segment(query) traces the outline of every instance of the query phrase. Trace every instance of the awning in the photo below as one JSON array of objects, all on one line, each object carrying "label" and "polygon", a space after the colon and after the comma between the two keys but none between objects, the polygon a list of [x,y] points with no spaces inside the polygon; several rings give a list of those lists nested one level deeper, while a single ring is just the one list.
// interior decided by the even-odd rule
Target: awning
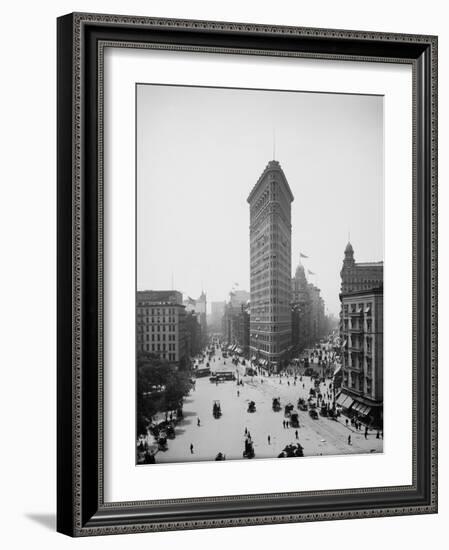
[{"label": "awning", "polygon": [[367,415],[371,409],[370,407],[359,402],[355,402],[352,408],[354,410],[358,412],[362,415]]},{"label": "awning", "polygon": [[342,393],[340,393],[336,400],[337,404],[345,408],[349,408],[354,402],[354,401],[351,397],[346,394]]},{"label": "awning", "polygon": [[334,376],[340,372],[342,368],[342,367],[340,364],[336,369],[333,374]]}]

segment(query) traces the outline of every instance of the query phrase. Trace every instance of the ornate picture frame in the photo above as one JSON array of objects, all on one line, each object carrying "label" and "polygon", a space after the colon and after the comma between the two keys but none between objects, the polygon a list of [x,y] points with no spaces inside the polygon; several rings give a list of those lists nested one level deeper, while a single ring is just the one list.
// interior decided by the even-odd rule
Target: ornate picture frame
[{"label": "ornate picture frame", "polygon": [[[72,536],[80,536],[219,527],[432,513],[437,513],[437,37],[369,32],[111,15],[76,13],[58,18],[58,126],[58,221],[58,353],[58,462],[57,531]],[[413,404],[412,485],[281,493],[274,493],[153,500],[151,493],[145,501],[105,502],[103,472],[104,447],[103,324],[104,239],[103,132],[104,48],[110,46],[210,52],[226,55],[278,56],[349,61],[409,64],[412,68],[413,124],[413,242],[413,378],[411,399]]]}]

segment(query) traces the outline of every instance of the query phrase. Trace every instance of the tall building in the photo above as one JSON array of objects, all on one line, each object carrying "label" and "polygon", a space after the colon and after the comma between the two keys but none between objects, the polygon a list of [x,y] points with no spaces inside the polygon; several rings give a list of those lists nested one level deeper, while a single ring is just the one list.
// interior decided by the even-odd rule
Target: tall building
[{"label": "tall building", "polygon": [[239,306],[234,306],[230,303],[227,303],[225,310],[225,314],[223,318],[223,335],[228,347],[233,348],[241,354],[248,355],[249,351],[249,341],[250,317],[249,304],[242,304]]},{"label": "tall building", "polygon": [[307,281],[303,265],[299,263],[292,281],[292,343],[295,353],[299,352],[308,347],[316,344],[319,339],[325,335],[327,327],[324,302],[319,288]]},{"label": "tall building", "polygon": [[251,355],[266,364],[276,367],[286,357],[291,345],[291,204],[294,198],[287,180],[279,162],[272,160],[268,164],[247,198],[250,208],[250,297],[251,307],[250,330],[250,345]]},{"label": "tall building", "polygon": [[314,344],[325,335],[325,330],[326,326],[325,321],[325,310],[324,301],[321,295],[321,290],[310,282],[309,284],[309,292],[311,304],[310,311],[310,333],[311,343]]},{"label": "tall building", "polygon": [[200,297],[196,301],[196,311],[199,315],[199,319],[202,331],[203,338],[207,337],[207,300],[206,293],[202,290]]},{"label": "tall building", "polygon": [[192,299],[190,296],[183,301],[187,311],[189,311],[197,313],[201,329],[201,337],[202,345],[205,345],[207,341],[207,299],[206,295],[204,291],[202,291],[200,297],[196,299]]},{"label": "tall building", "polygon": [[243,304],[247,304],[250,300],[250,294],[248,291],[244,290],[232,290],[230,293],[230,303],[234,306],[239,306]]},{"label": "tall building", "polygon": [[200,353],[202,348],[201,333],[201,328],[199,320],[199,315],[192,311],[186,311],[185,321],[186,329],[186,333],[187,357],[193,357]]},{"label": "tall building", "polygon": [[370,290],[364,290],[341,294],[342,312],[342,370],[343,374],[342,385],[342,391],[337,400],[340,405],[369,423],[379,427],[382,426],[383,416],[383,290],[381,286]]},{"label": "tall building", "polygon": [[345,250],[343,265],[341,272],[341,294],[340,333],[342,352],[342,386],[337,401],[349,414],[359,417],[367,423],[378,427],[382,427],[383,417],[383,262],[356,263],[354,259],[354,250],[349,242]]},{"label": "tall building", "polygon": [[183,359],[187,358],[188,352],[186,328],[186,315],[185,308],[182,302],[182,293],[175,291],[138,291],[136,299],[136,343],[137,351],[151,352],[166,360],[178,363]]},{"label": "tall building", "polygon": [[226,301],[215,301],[211,303],[211,310],[210,321],[211,329],[215,332],[221,332],[223,316],[224,316]]},{"label": "tall building", "polygon": [[248,355],[249,351],[249,335],[250,319],[249,292],[243,291],[231,291],[229,302],[225,304],[225,309],[222,326],[222,331],[225,342],[232,348],[237,349],[238,353]]},{"label": "tall building", "polygon": [[292,279],[292,344],[296,353],[301,352],[311,344],[310,317],[311,319],[311,303],[309,289],[309,284],[306,278],[305,271],[303,266],[300,262],[296,270],[295,275]]}]

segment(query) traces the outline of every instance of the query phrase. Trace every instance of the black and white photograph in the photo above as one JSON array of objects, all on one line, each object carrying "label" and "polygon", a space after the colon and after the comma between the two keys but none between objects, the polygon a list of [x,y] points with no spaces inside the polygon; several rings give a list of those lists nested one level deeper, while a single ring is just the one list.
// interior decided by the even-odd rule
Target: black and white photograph
[{"label": "black and white photograph", "polygon": [[277,90],[219,88],[142,83],[136,85],[136,461],[139,465],[164,463],[305,457],[383,452],[383,326],[384,192],[383,96]]}]

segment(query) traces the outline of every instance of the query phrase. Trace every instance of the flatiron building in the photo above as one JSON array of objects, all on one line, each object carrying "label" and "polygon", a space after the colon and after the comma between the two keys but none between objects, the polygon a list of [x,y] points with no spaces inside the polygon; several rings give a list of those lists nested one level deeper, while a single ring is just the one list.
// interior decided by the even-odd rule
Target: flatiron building
[{"label": "flatiron building", "polygon": [[287,355],[292,345],[291,306],[291,204],[294,198],[286,177],[278,161],[272,160],[268,164],[247,198],[250,208],[250,301],[251,305],[250,328],[250,355],[263,365],[276,369]]}]

